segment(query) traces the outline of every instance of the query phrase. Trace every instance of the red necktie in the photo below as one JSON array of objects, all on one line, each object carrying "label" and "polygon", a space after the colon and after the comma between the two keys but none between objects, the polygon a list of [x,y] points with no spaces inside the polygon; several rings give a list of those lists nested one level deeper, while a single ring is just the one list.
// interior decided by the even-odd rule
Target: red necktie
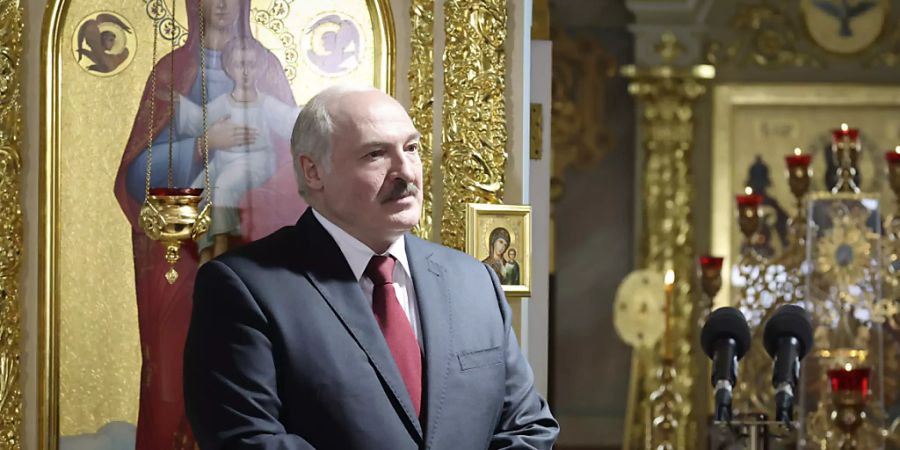
[{"label": "red necktie", "polygon": [[403,310],[396,296],[393,284],[393,273],[396,261],[393,257],[375,255],[371,259],[365,271],[365,275],[373,281],[373,312],[399,370],[418,416],[420,412],[422,389],[422,366],[420,348],[408,317]]}]

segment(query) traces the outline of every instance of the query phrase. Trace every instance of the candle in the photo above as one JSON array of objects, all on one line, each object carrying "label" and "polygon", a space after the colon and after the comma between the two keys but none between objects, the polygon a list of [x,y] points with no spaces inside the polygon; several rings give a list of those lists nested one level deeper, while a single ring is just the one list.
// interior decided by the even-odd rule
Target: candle
[{"label": "candle", "polygon": [[670,325],[673,303],[674,279],[675,279],[673,270],[669,269],[666,273],[664,278],[665,286],[665,305],[664,312],[665,314],[663,342],[663,358],[672,359]]},{"label": "candle", "polygon": [[789,168],[800,167],[808,167],[811,161],[811,154],[804,154],[800,148],[794,148],[794,155],[789,155],[785,157],[787,164]]}]

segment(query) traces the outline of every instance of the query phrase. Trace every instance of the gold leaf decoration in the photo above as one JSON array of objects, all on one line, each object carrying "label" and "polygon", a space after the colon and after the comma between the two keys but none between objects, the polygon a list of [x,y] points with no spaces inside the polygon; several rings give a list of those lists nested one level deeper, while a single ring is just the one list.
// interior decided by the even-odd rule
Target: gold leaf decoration
[{"label": "gold leaf decoration", "polygon": [[419,223],[415,230],[417,235],[426,240],[431,239],[433,231],[433,194],[432,190],[433,134],[433,113],[434,95],[433,90],[434,0],[413,0],[410,8],[411,30],[411,55],[408,76],[411,98],[410,115],[417,130],[421,133],[420,152],[423,169],[423,199],[422,212]]},{"label": "gold leaf decoration", "polygon": [[443,120],[442,129],[442,170],[444,190],[441,229],[442,242],[451,247],[462,250],[465,244],[465,212],[467,203],[502,203],[508,139],[505,96],[506,68],[507,0],[490,0],[475,2],[463,0],[449,0],[444,4],[446,37],[446,45],[443,57],[444,73]]},{"label": "gold leaf decoration", "polygon": [[0,449],[21,449],[22,396],[20,378],[21,339],[18,288],[19,271],[23,249],[23,222],[20,195],[22,112],[21,70],[24,23],[24,11],[18,0],[0,0]]}]

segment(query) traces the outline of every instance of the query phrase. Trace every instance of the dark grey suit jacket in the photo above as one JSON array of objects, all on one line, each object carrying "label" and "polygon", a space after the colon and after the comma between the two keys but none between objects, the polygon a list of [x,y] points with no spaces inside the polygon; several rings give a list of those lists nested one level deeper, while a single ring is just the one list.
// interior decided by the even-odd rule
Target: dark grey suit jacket
[{"label": "dark grey suit jacket", "polygon": [[468,255],[407,235],[407,254],[417,299],[423,338],[424,395],[421,421],[416,416],[410,399],[370,307],[336,243],[308,210],[296,224],[203,265],[196,279],[193,315],[184,355],[184,385],[187,413],[200,449],[330,450],[411,450],[550,449],[558,434],[558,424],[533,387],[533,376],[512,332],[510,310],[494,272]]}]

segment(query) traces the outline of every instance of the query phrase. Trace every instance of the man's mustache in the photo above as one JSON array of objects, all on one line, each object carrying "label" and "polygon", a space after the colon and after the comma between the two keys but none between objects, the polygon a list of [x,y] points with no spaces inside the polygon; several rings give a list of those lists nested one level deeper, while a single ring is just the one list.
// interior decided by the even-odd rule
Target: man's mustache
[{"label": "man's mustache", "polygon": [[394,183],[389,191],[380,199],[381,203],[384,203],[401,199],[408,196],[417,196],[419,192],[419,189],[415,183],[397,179]]}]

